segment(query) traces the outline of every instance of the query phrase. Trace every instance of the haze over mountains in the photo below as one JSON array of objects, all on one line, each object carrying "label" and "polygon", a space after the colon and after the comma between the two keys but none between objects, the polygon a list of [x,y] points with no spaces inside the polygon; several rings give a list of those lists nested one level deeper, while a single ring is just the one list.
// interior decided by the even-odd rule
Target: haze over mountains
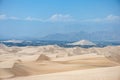
[{"label": "haze over mountains", "polygon": [[120,32],[114,32],[102,31],[87,33],[89,32],[80,31],[82,32],[74,32],[76,33],[72,32],[74,33],[69,33],[63,34],[59,33],[48,35],[47,36],[40,38],[43,40],[51,40],[66,41],[76,41],[84,39],[86,40],[97,41],[120,41],[120,36],[119,38]]},{"label": "haze over mountains", "polygon": [[51,34],[41,37],[34,37],[36,36],[32,37],[27,36],[29,37],[18,37],[20,38],[16,37],[11,37],[5,38],[1,36],[0,40],[9,40],[13,39],[24,40],[49,40],[53,41],[51,40],[58,41],[76,41],[83,40],[98,41],[120,41],[120,36],[119,38],[120,32],[116,31],[117,32],[111,31],[99,31],[91,32],[79,31],[81,32],[77,32],[65,33],[57,33]]}]

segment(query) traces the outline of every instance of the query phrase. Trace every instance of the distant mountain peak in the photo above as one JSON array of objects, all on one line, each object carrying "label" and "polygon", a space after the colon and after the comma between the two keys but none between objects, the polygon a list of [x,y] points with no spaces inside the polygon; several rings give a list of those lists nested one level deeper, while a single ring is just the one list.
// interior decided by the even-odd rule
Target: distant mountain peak
[{"label": "distant mountain peak", "polygon": [[90,41],[86,40],[81,40],[79,41],[71,43],[66,44],[68,45],[96,45],[96,44]]}]

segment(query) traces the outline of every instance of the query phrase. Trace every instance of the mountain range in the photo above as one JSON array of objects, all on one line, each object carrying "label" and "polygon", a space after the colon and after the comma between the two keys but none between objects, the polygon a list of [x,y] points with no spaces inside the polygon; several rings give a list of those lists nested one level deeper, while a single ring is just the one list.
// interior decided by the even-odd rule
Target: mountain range
[{"label": "mountain range", "polygon": [[120,36],[119,38],[120,32],[114,32],[102,31],[92,32],[90,33],[82,31],[81,32],[77,32],[67,33],[63,34],[59,33],[48,35],[39,39],[44,40],[49,40],[64,41],[77,41],[82,40],[85,39],[83,40],[97,41],[120,41]]}]

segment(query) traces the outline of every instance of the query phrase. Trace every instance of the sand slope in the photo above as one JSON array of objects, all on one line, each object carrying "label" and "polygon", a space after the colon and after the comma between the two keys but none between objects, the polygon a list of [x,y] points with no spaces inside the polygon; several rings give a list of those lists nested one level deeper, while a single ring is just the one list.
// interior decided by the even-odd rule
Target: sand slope
[{"label": "sand slope", "polygon": [[71,71],[58,73],[49,74],[41,75],[33,76],[25,77],[21,77],[10,79],[4,79],[7,80],[120,80],[120,65],[119,67],[115,67],[101,68],[94,69],[84,70]]},{"label": "sand slope", "polygon": [[[49,57],[42,54],[38,57],[37,61],[20,62],[15,63],[12,68],[8,69],[10,71],[7,71],[3,69],[1,75],[0,79],[1,78],[2,79],[13,77],[27,76],[36,75],[40,75],[54,73],[64,72],[77,70],[90,69],[96,68],[109,67],[120,66],[120,64],[117,63],[109,60],[103,56],[99,55],[91,54],[91,55],[89,54],[74,56],[62,58],[58,58],[49,60],[48,61]],[[3,78],[2,75],[5,75]]]},{"label": "sand slope", "polygon": [[[120,73],[120,46],[114,46],[116,47],[110,46],[102,48],[87,48],[89,49],[77,47],[71,48],[64,48],[56,46],[52,46],[48,45],[50,46],[44,46],[32,47],[34,46],[28,47],[7,47],[1,46],[0,51],[0,80],[2,79],[3,80],[5,79],[10,80],[8,79],[17,80],[24,80],[31,78],[31,80],[39,80],[37,79],[44,80],[49,80],[47,79],[54,80],[81,80],[79,79],[86,80],[119,80],[120,75],[119,71]],[[34,77],[30,77],[31,76],[32,76]],[[22,78],[17,78],[20,77]]]}]

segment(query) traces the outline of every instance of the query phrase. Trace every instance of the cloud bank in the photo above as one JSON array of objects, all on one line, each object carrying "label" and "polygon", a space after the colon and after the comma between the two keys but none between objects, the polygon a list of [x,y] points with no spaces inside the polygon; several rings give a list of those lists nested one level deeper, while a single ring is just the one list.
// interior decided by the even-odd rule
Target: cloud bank
[{"label": "cloud bank", "polygon": [[3,14],[0,15],[0,20],[4,20],[7,19],[7,16]]},{"label": "cloud bank", "polygon": [[56,14],[55,14],[51,16],[48,20],[48,21],[55,22],[63,22],[61,21],[66,22],[74,21],[74,19],[72,18],[73,17],[67,14],[68,15]]},{"label": "cloud bank", "polygon": [[104,22],[108,22],[113,23],[118,22],[119,24],[120,20],[120,16],[113,15],[111,14],[103,18],[96,18],[92,19],[78,20],[74,19],[71,15],[67,14],[55,14],[46,19],[36,18],[38,17],[33,17],[29,16],[24,18],[20,18],[15,16],[8,16],[4,14],[1,14],[0,16],[0,20],[17,20],[32,21],[47,22],[86,22],[84,23],[91,22],[100,23]]},{"label": "cloud bank", "polygon": [[0,16],[0,20],[21,20],[30,21],[34,21],[47,22],[67,22],[74,21],[74,20],[71,15],[65,14],[55,14],[46,19],[43,19],[29,16],[24,18],[21,18],[13,16],[8,16],[4,14],[1,14]]},{"label": "cloud bank", "polygon": [[91,19],[81,20],[81,22],[95,22],[100,23],[105,22],[109,23],[108,22],[112,23],[110,22],[120,22],[120,16],[118,16],[110,14],[110,15],[107,16],[103,18],[97,18]]}]

